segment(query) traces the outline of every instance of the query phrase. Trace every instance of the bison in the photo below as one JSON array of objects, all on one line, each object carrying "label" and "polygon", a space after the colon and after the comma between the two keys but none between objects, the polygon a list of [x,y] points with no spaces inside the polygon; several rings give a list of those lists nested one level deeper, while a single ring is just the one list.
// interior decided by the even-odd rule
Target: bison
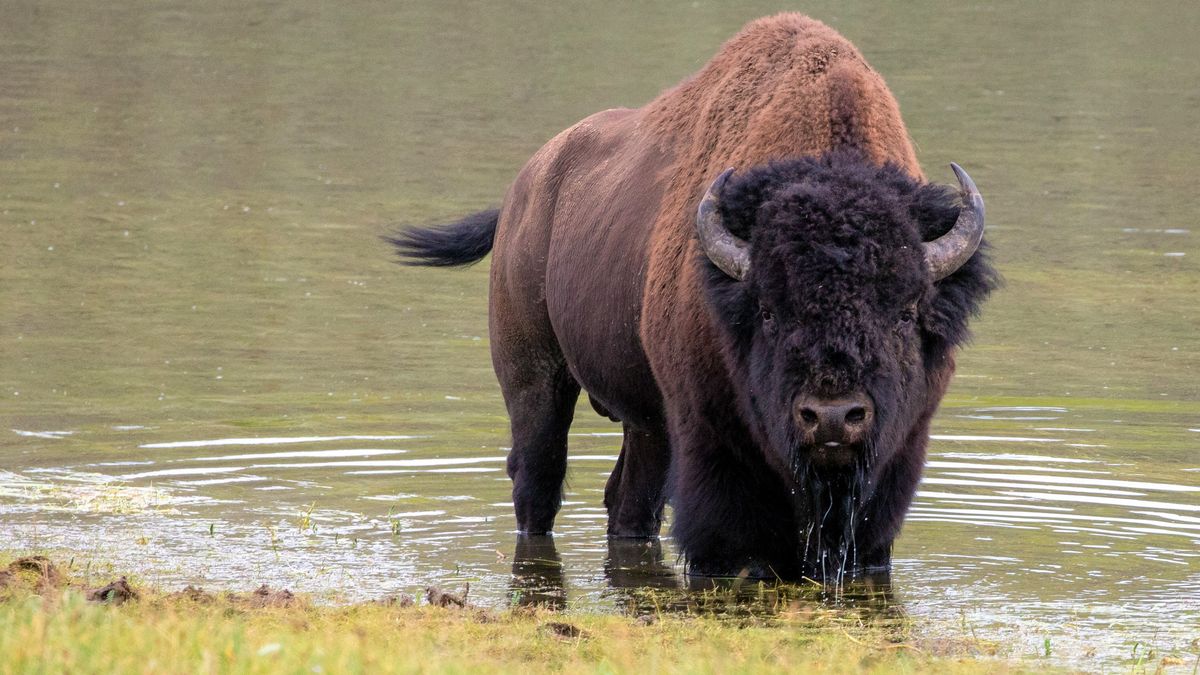
[{"label": "bison", "polygon": [[531,534],[550,532],[561,504],[570,423],[582,388],[596,411],[624,425],[623,447],[604,491],[610,537],[656,537],[669,500],[674,514],[672,531],[690,574],[843,580],[845,575],[888,569],[892,546],[922,474],[931,419],[955,370],[955,351],[968,338],[967,321],[998,282],[983,245],[984,207],[971,178],[953,164],[961,189],[926,183],[891,91],[851,43],[817,20],[789,12],[751,22],[696,74],[639,109],[611,109],[592,115],[551,139],[520,171],[499,207],[444,226],[408,229],[390,239],[411,265],[469,265],[491,252],[489,327],[493,362],[511,420],[512,448],[507,459],[518,531]]}]

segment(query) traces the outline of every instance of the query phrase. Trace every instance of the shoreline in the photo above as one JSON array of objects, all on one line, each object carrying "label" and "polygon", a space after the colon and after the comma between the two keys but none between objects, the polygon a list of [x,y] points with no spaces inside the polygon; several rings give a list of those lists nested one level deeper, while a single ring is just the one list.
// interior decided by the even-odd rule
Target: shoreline
[{"label": "shoreline", "polygon": [[667,611],[620,615],[581,611],[556,611],[537,606],[497,609],[474,606],[467,591],[428,588],[424,598],[398,595],[361,603],[328,605],[315,603],[310,596],[264,586],[248,592],[211,592],[192,586],[179,590],[155,588],[136,577],[36,556],[0,555],[0,672],[143,671],[148,667],[169,672],[464,672],[468,671],[589,672],[770,672],[798,668],[805,672],[1042,672],[1056,668],[1050,659],[1016,659],[999,645],[969,638],[930,638],[919,634],[903,617],[875,622],[856,614],[795,602],[766,617],[744,612],[741,616]]}]

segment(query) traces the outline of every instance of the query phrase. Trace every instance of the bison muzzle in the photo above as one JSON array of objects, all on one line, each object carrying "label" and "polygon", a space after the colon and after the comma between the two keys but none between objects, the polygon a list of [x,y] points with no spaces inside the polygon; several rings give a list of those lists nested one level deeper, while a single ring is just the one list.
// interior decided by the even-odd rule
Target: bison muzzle
[{"label": "bison muzzle", "polygon": [[926,183],[891,93],[853,45],[823,24],[793,13],[753,21],[698,72],[640,109],[612,109],[591,116],[550,140],[521,170],[498,208],[447,226],[409,229],[392,239],[411,265],[469,265],[492,251],[489,324],[493,360],[511,420],[512,446],[507,463],[519,531],[548,533],[560,508],[567,463],[567,434],[581,389],[598,412],[622,423],[625,437],[604,498],[612,537],[657,537],[666,503],[673,505],[673,532],[691,574],[815,578],[833,582],[890,565],[891,547],[920,481],[932,417],[955,370],[955,352],[968,338],[967,323],[998,281],[985,253],[983,200],[967,173],[956,165],[957,188]]}]

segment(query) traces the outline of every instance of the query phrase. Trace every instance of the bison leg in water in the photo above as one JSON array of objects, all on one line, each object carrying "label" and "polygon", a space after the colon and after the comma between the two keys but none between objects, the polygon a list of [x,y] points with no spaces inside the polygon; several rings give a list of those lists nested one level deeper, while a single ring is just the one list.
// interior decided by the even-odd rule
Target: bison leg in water
[{"label": "bison leg in water", "polygon": [[661,430],[647,431],[635,428],[626,423],[624,427],[624,440],[618,460],[606,485],[604,502],[609,515],[608,534],[617,537],[653,537],[659,534],[666,494],[665,487],[670,460],[669,446],[665,433]]},{"label": "bison leg in water", "polygon": [[567,467],[567,436],[580,388],[563,363],[548,372],[514,369],[499,369],[501,385],[510,418],[513,445],[507,460],[507,472],[513,483],[513,498],[518,530],[527,534],[545,534],[551,530],[562,501],[562,489]]}]

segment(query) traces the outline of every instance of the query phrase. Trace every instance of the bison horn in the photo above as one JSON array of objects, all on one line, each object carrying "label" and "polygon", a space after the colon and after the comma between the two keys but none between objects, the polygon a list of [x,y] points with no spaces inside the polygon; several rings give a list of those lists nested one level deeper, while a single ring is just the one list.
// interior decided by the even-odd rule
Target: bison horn
[{"label": "bison horn", "polygon": [[970,259],[981,243],[984,227],[984,202],[975,184],[968,174],[956,163],[950,164],[961,186],[961,196],[963,204],[956,222],[950,231],[937,239],[923,244],[925,258],[932,280],[936,282],[952,274]]},{"label": "bison horn", "polygon": [[729,167],[714,180],[701,201],[697,213],[697,230],[701,247],[711,262],[727,275],[740,281],[745,279],[750,269],[750,256],[748,243],[734,235],[724,226],[718,207],[718,198],[728,177],[733,173],[734,169]]}]

